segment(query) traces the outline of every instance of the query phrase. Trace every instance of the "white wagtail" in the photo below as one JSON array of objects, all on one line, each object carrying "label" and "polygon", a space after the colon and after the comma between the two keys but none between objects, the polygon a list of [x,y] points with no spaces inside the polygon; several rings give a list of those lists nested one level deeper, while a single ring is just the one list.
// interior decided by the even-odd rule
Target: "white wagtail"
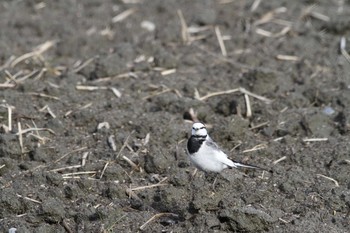
[{"label": "white wagtail", "polygon": [[188,141],[187,146],[189,157],[192,163],[200,170],[207,172],[213,172],[220,173],[223,169],[230,168],[244,167],[249,168],[254,168],[263,169],[256,166],[235,162],[227,158],[227,156],[219,147],[210,137],[207,132],[206,127],[201,123],[194,123],[192,127],[192,134]]}]

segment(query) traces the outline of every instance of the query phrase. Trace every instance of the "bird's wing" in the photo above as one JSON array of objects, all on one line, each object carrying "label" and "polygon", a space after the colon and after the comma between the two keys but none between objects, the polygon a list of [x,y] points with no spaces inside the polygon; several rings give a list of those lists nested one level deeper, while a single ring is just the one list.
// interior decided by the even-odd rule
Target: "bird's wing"
[{"label": "bird's wing", "polygon": [[205,142],[207,146],[215,150],[221,151],[221,149],[208,135],[208,137]]}]

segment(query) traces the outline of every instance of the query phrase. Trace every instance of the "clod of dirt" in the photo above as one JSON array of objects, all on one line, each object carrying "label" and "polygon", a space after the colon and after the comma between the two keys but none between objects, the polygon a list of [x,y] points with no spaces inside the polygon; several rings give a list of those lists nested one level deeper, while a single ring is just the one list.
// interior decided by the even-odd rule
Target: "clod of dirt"
[{"label": "clod of dirt", "polygon": [[3,189],[1,190],[0,201],[0,218],[3,218],[10,214],[16,214],[20,213],[25,212],[24,207],[19,199],[20,198],[16,196],[16,193],[14,189],[10,188],[11,189]]},{"label": "clod of dirt", "polygon": [[271,216],[264,212],[251,207],[245,207],[247,208],[233,209],[224,209],[219,213],[219,217],[221,222],[226,222],[231,230],[235,232],[254,232],[265,231],[269,230],[269,225],[275,221]]},{"label": "clod of dirt", "polygon": [[56,223],[61,222],[65,215],[65,211],[63,207],[63,203],[62,203],[54,198],[50,198],[48,199],[43,201],[42,205],[41,206],[41,214],[40,214],[44,219],[46,222],[51,223]]},{"label": "clod of dirt", "polygon": [[244,74],[242,79],[240,81],[241,85],[246,88],[253,91],[255,93],[261,95],[266,95],[266,94],[270,95],[277,91],[279,86],[277,82],[277,79],[276,74],[272,73],[268,73],[260,71],[257,71],[253,70],[255,71],[250,71]]},{"label": "clod of dirt", "polygon": [[148,153],[145,157],[145,163],[144,167],[146,171],[146,172],[151,173],[158,174],[162,174],[167,171],[168,168],[173,165],[174,159],[173,157],[167,157],[165,156],[169,153],[165,153],[162,149],[158,148],[154,150],[153,151],[152,149],[153,153]]},{"label": "clod of dirt", "polygon": [[19,145],[19,141],[17,136],[12,134],[0,134],[0,145],[1,143],[0,152],[0,157],[4,157],[9,158],[18,159],[18,158],[21,154],[21,150]]}]

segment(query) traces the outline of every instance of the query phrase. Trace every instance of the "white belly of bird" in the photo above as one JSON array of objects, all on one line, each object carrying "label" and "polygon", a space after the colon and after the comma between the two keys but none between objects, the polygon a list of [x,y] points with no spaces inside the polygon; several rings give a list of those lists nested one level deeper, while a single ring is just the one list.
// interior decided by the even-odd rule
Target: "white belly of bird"
[{"label": "white belly of bird", "polygon": [[213,150],[207,146],[203,146],[196,154],[190,155],[190,159],[192,162],[198,169],[206,171],[216,172],[220,172],[224,169],[229,167],[228,165],[232,166],[233,162],[227,158],[226,154],[221,151]]}]

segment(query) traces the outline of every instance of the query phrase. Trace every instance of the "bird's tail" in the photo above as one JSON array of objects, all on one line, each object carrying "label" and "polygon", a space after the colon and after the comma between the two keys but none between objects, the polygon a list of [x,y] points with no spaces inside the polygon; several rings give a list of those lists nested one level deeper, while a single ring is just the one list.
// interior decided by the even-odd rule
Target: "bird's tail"
[{"label": "bird's tail", "polygon": [[272,172],[271,170],[257,166],[248,164],[245,164],[237,162],[234,161],[233,163],[233,167],[240,167],[249,168],[263,170],[267,171]]}]

